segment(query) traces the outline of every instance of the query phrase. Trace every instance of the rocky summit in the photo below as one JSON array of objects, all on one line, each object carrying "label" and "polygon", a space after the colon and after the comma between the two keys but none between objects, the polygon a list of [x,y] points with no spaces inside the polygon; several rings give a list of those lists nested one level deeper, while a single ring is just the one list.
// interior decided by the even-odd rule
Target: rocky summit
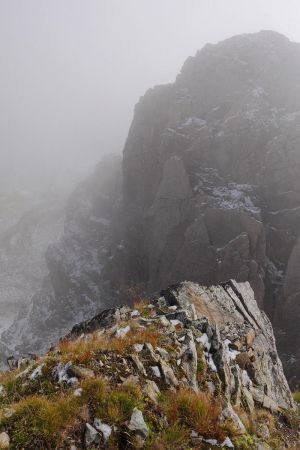
[{"label": "rocky summit", "polygon": [[105,310],[89,320],[75,325],[69,334],[43,357],[10,362],[19,368],[3,374],[0,379],[0,448],[23,449],[149,449],[157,450],[172,449],[253,449],[262,450],[299,448],[300,425],[296,404],[291,395],[277,352],[271,324],[265,313],[259,310],[249,283],[229,282],[215,286],[204,286],[187,281],[170,287],[149,302],[138,298],[132,307],[121,306]]},{"label": "rocky summit", "polygon": [[300,113],[300,45],[275,32],[264,31],[237,36],[215,45],[208,44],[193,57],[188,58],[174,83],[150,89],[138,102],[124,149],[122,165],[118,158],[106,158],[91,177],[76,190],[69,202],[63,238],[47,251],[48,274],[41,289],[34,295],[26,311],[22,311],[13,325],[1,338],[12,351],[40,351],[53,342],[76,322],[94,314],[100,309],[118,303],[129,303],[132,291],[150,295],[169,285],[187,280],[202,284],[219,284],[231,279],[250,283],[259,305],[272,321],[279,351],[290,385],[296,389],[300,377],[299,282],[298,272],[300,257],[299,231],[300,219],[299,136]]}]

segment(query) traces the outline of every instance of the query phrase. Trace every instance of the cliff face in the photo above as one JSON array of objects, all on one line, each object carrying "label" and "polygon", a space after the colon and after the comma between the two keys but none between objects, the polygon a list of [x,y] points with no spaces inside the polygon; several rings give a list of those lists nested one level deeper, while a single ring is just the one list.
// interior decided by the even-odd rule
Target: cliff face
[{"label": "cliff face", "polygon": [[300,107],[300,47],[277,33],[265,31],[257,34],[238,36],[216,45],[208,45],[185,63],[174,84],[157,87],[148,91],[138,104],[125,148],[123,164],[124,190],[123,214],[126,218],[126,224],[122,238],[125,260],[123,280],[145,285],[149,291],[160,289],[163,285],[186,279],[206,283],[223,282],[230,278],[251,283],[259,303],[274,321],[281,353],[292,372],[297,373],[295,360],[299,357],[298,305],[299,285],[298,281],[300,188],[298,172],[300,160],[299,141]]},{"label": "cliff face", "polygon": [[[232,278],[240,282],[249,281],[260,307],[266,311],[274,324],[279,347],[290,381],[299,376],[299,291],[298,269],[299,265],[300,185],[298,171],[300,160],[300,83],[300,45],[292,43],[285,37],[273,32],[264,31],[256,34],[238,36],[215,45],[207,45],[193,57],[188,58],[174,84],[152,88],[138,102],[123,154],[122,183],[120,187],[120,173],[114,164],[100,166],[94,176],[73,194],[68,211],[64,237],[47,254],[49,276],[45,281],[44,290],[34,298],[26,325],[21,333],[23,342],[30,344],[32,335],[43,338],[36,342],[36,350],[49,338],[49,330],[55,330],[53,338],[85,314],[91,314],[98,308],[120,299],[120,294],[128,288],[137,286],[147,293],[158,291],[164,286],[186,280],[207,284],[224,282]],[[12,341],[20,326],[17,322],[15,327],[5,338],[6,342]],[[39,323],[40,311],[44,311],[45,323]]]},{"label": "cliff face", "polygon": [[3,448],[49,449],[74,447],[78,449],[204,449],[245,449],[270,450],[275,448],[297,450],[299,441],[299,417],[279,360],[269,319],[259,310],[249,283],[230,282],[216,286],[204,286],[189,282],[181,283],[164,290],[159,297],[152,298],[150,303],[138,300],[133,307],[121,306],[105,310],[91,319],[75,326],[70,333],[45,355],[34,361],[22,360],[14,362],[22,368],[16,373],[2,374],[0,381],[0,442]]}]

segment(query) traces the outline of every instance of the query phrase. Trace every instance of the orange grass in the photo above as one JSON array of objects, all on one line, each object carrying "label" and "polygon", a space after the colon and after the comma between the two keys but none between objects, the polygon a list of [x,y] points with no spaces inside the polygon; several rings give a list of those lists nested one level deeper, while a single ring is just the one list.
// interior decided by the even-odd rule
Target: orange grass
[{"label": "orange grass", "polygon": [[156,329],[148,327],[150,328],[141,328],[131,329],[124,337],[120,338],[110,335],[98,335],[95,333],[85,340],[62,340],[59,344],[59,351],[65,361],[70,360],[82,363],[87,363],[92,359],[96,352],[108,350],[121,353],[125,351],[133,345],[139,343],[144,343],[146,342],[151,344],[155,347],[159,345],[160,340],[162,336]]},{"label": "orange grass", "polygon": [[165,399],[163,403],[163,409],[167,416],[169,423],[173,424],[177,423],[186,426],[207,437],[213,436],[218,439],[223,439],[225,435],[224,431],[219,421],[220,414],[222,409],[221,403],[213,399],[203,392],[197,393],[193,391],[185,389],[181,389],[176,393],[169,394]]}]

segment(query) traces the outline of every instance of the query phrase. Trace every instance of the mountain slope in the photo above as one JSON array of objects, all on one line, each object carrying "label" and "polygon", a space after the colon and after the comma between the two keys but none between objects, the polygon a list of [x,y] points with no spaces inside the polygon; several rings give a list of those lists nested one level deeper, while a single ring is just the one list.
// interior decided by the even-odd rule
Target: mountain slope
[{"label": "mountain slope", "polygon": [[[67,219],[65,234],[61,241],[47,253],[49,275],[43,291],[34,298],[32,310],[20,335],[24,343],[20,350],[29,348],[33,331],[36,351],[77,320],[77,314],[92,314],[95,310],[115,301],[128,301],[128,292],[139,290],[147,294],[160,290],[163,286],[186,280],[207,284],[225,282],[230,278],[250,282],[260,307],[266,311],[273,322],[280,353],[291,384],[296,385],[299,378],[300,345],[299,318],[299,242],[300,180],[298,175],[300,159],[299,143],[300,105],[300,45],[271,30],[258,33],[237,36],[215,45],[207,45],[193,57],[188,58],[174,83],[150,89],[138,102],[123,153],[122,178],[118,169],[107,170],[105,165],[87,182],[82,201],[80,192],[75,193],[70,203],[71,220]],[[111,173],[110,187],[119,184],[98,208],[98,199]],[[20,327],[17,321],[4,340],[11,343]],[[45,308],[46,322],[40,325],[40,313]],[[89,226],[93,217],[99,218]],[[56,330],[50,337],[49,330]],[[108,213],[102,214],[102,206]]]},{"label": "mountain slope", "polygon": [[231,281],[223,285],[206,287],[187,282],[166,289],[150,303],[138,300],[132,309],[126,306],[105,310],[90,320],[79,324],[46,355],[15,372],[2,375],[0,381],[0,444],[5,448],[48,449],[137,449],[168,450],[233,448],[246,450],[297,449],[299,420],[277,353],[271,325],[265,314],[260,312],[248,283],[241,284]]}]

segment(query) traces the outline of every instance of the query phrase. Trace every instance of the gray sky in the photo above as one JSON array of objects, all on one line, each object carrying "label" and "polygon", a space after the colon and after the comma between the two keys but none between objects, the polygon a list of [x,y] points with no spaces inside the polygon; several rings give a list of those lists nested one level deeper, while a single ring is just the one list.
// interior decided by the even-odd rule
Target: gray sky
[{"label": "gray sky", "polygon": [[132,116],[134,105],[147,89],[153,85],[173,81],[186,58],[193,54],[207,42],[215,42],[240,33],[271,29],[284,33],[291,39],[300,42],[300,0],[23,0],[0,0],[0,45],[1,67],[0,100],[0,152],[2,173],[10,174],[13,170],[17,178],[20,168],[56,167],[57,171],[76,171],[78,166],[92,165],[106,152],[122,150]]}]

